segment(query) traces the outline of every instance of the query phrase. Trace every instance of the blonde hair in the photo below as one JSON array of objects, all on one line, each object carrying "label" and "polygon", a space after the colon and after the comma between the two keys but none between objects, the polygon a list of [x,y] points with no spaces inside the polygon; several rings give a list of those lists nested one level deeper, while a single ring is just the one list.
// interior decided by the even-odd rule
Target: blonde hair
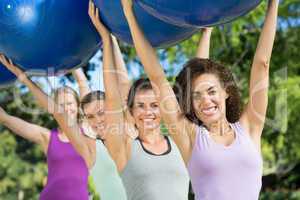
[{"label": "blonde hair", "polygon": [[72,95],[73,95],[74,98],[76,102],[78,110],[77,118],[78,122],[80,122],[82,118],[82,112],[80,108],[80,100],[78,95],[76,91],[72,88],[68,86],[64,86],[59,88],[58,88],[54,91],[53,96],[54,96],[54,100],[57,104],[58,100],[58,98],[61,93],[68,93]]}]

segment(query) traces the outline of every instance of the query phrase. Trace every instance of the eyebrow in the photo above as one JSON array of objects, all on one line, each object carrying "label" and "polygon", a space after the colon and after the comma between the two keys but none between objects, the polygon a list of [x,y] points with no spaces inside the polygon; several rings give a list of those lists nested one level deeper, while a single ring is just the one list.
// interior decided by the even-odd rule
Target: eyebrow
[{"label": "eyebrow", "polygon": [[[146,103],[141,102],[137,102],[134,104],[139,105],[144,105]],[[150,102],[150,104],[159,104],[159,102]]]},{"label": "eyebrow", "polygon": [[[207,89],[205,90],[208,91],[209,91],[215,88],[217,86],[211,86]],[[194,93],[199,94],[202,92],[200,91],[192,91],[192,93],[196,94]]]},{"label": "eyebrow", "polygon": [[207,89],[208,91],[214,89],[215,87],[216,86],[212,86]]}]

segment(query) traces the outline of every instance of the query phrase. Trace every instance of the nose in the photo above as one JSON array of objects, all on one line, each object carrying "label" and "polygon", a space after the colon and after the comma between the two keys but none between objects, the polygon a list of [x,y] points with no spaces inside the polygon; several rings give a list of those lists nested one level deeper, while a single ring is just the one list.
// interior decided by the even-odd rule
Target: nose
[{"label": "nose", "polygon": [[200,100],[204,103],[206,103],[210,101],[210,99],[209,95],[203,95],[202,99]]},{"label": "nose", "polygon": [[198,104],[202,106],[200,107],[205,107],[205,106],[210,104],[211,103],[211,99],[209,95],[202,95],[204,96],[200,96],[202,97],[200,98],[198,103],[200,103]]},{"label": "nose", "polygon": [[154,113],[153,110],[154,109],[150,106],[146,106],[144,110],[144,111],[146,115],[150,115]]},{"label": "nose", "polygon": [[104,116],[97,116],[99,115],[95,116],[94,120],[99,123],[99,122],[103,123],[104,121]]}]

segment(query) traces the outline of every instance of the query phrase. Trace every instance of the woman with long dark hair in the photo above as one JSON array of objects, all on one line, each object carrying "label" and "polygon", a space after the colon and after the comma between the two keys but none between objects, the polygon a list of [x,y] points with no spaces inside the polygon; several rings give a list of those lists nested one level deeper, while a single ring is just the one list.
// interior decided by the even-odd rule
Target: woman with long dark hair
[{"label": "woman with long dark hair", "polygon": [[186,63],[176,79],[175,89],[176,95],[166,77],[154,50],[140,29],[134,13],[132,0],[122,0],[124,12],[130,27],[135,47],[156,94],[159,98],[159,104],[162,117],[174,141],[177,145],[188,169],[192,183],[197,199],[216,200],[214,199],[230,200],[234,199],[253,200],[258,199],[261,186],[262,171],[261,144],[261,138],[265,120],[268,96],[269,65],[276,31],[277,16],[279,0],[270,0],[266,18],[254,57],[251,70],[249,92],[249,101],[243,111],[240,107],[240,99],[238,90],[232,74],[226,67],[212,60],[195,58]]}]

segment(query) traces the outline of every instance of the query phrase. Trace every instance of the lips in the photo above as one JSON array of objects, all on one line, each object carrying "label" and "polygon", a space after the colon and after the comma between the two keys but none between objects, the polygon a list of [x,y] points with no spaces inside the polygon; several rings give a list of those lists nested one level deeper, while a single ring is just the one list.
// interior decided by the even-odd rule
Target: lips
[{"label": "lips", "polygon": [[150,122],[156,120],[153,118],[144,118],[146,119],[142,119],[142,121],[146,122]]},{"label": "lips", "polygon": [[211,106],[203,109],[201,109],[201,112],[205,115],[209,116],[214,115],[217,111],[218,107],[217,109],[217,106]]},{"label": "lips", "polygon": [[67,110],[66,112],[71,115],[77,114],[76,113],[76,111],[72,110]]},{"label": "lips", "polygon": [[104,129],[104,125],[100,124],[97,125],[92,127],[95,129],[98,130],[103,130]]}]

